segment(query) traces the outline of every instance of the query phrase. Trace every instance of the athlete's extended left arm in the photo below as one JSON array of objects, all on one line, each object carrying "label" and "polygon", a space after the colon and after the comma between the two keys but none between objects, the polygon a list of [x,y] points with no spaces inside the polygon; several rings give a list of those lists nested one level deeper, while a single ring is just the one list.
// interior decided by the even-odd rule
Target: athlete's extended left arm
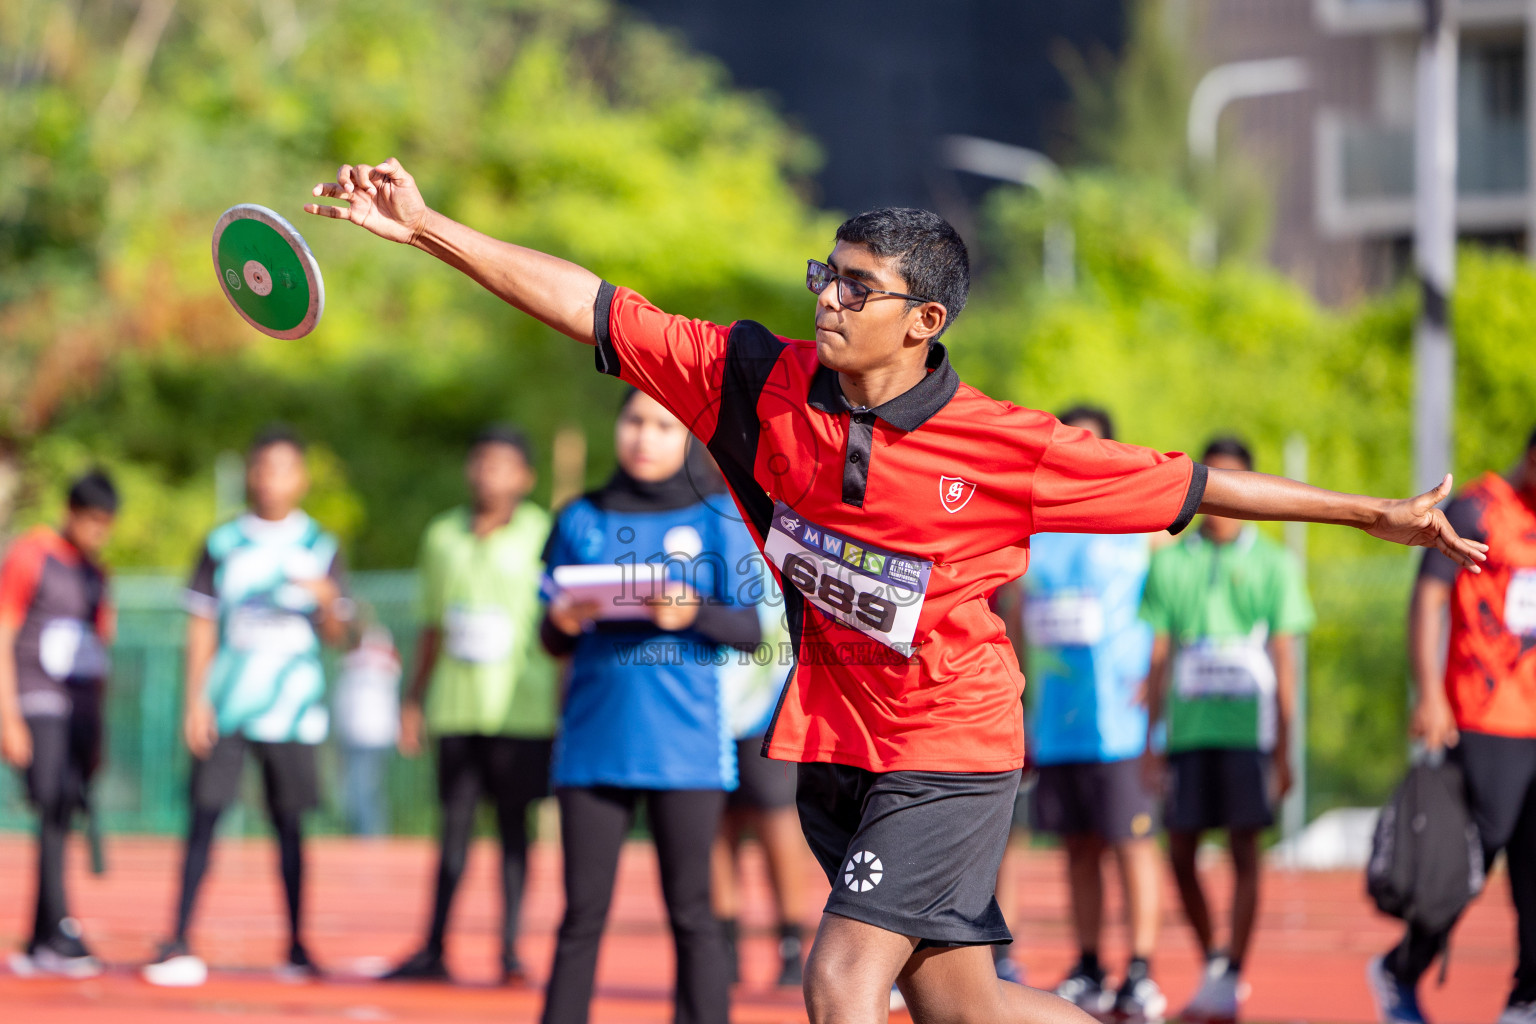
[{"label": "athlete's extended left arm", "polygon": [[1448,474],[1438,487],[1415,498],[1396,500],[1333,492],[1280,477],[1255,472],[1210,469],[1199,512],[1246,520],[1310,522],[1354,526],[1378,538],[1410,546],[1434,547],[1471,572],[1480,572],[1478,563],[1486,559],[1487,545],[1460,537],[1436,506],[1451,493],[1452,477]]}]

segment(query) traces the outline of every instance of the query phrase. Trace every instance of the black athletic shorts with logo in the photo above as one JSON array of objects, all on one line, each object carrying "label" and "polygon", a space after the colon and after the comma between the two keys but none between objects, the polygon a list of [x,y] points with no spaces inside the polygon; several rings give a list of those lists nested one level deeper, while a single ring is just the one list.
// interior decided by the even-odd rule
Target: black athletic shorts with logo
[{"label": "black athletic shorts with logo", "polygon": [[238,798],[247,750],[261,766],[267,806],[274,814],[303,812],[319,806],[318,774],[315,745],[294,742],[266,742],[249,740],[239,734],[220,736],[206,760],[193,759],[190,785],[192,806],[199,810],[224,810]]},{"label": "black athletic shorts with logo", "polygon": [[1043,765],[1039,767],[1033,795],[1034,824],[1037,829],[1060,836],[1094,835],[1109,843],[1118,843],[1151,835],[1154,829],[1154,799],[1144,786],[1139,757],[1113,761]]},{"label": "black athletic shorts with logo", "polygon": [[1168,795],[1164,815],[1164,827],[1171,832],[1195,832],[1211,829],[1264,829],[1274,824],[1274,811],[1270,788],[1272,754],[1250,749],[1221,749],[1211,748],[1174,752],[1168,756]]},{"label": "black athletic shorts with logo", "polygon": [[796,801],[797,777],[796,764],[766,758],[762,754],[763,737],[758,736],[736,741],[739,787],[726,795],[727,810],[737,809],[759,811],[775,810],[794,806]]},{"label": "black athletic shorts with logo", "polygon": [[993,892],[1006,843],[1021,772],[973,773],[906,771],[879,773],[837,764],[804,763],[798,769],[797,805],[804,835],[832,885],[825,911],[921,940],[918,947],[1005,943],[1013,941]]}]

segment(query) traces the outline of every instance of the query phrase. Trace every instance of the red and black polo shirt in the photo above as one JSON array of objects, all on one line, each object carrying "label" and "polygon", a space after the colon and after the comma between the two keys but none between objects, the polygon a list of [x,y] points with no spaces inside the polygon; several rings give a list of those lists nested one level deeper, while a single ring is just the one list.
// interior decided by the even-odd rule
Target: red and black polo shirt
[{"label": "red and black polo shirt", "polygon": [[1205,469],[1187,457],[1097,439],[1086,430],[1066,427],[1048,414],[997,401],[960,382],[942,345],[933,345],[926,379],[878,408],[854,408],[843,395],[836,373],[818,364],[815,342],[782,339],[751,320],[723,326],[666,314],[634,292],[603,282],[595,308],[596,367],[642,389],[678,416],[711,450],[752,533],[780,580],[797,661],[765,739],[765,755],[781,760],[833,762],[873,770],[1006,771],[1023,764],[1022,674],[988,596],[1026,571],[1030,536],[1038,532],[1178,532],[1193,518],[1204,492]]},{"label": "red and black polo shirt", "polygon": [[106,574],[58,532],[48,527],[36,527],[15,540],[0,568],[0,622],[16,631],[15,650],[18,698],[24,716],[67,716],[79,684],[100,684],[108,672],[106,649],[114,627],[113,611],[108,598]]}]

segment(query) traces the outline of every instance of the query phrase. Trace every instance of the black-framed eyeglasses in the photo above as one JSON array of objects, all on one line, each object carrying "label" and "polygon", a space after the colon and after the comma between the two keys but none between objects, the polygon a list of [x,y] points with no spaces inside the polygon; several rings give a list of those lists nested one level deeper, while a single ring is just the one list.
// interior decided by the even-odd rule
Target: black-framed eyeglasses
[{"label": "black-framed eyeglasses", "polygon": [[838,287],[837,296],[839,305],[850,311],[856,312],[862,310],[870,294],[883,294],[919,302],[938,301],[908,294],[872,288],[856,279],[838,274],[826,264],[810,258],[807,262],[806,286],[814,294],[819,295],[835,281]]}]

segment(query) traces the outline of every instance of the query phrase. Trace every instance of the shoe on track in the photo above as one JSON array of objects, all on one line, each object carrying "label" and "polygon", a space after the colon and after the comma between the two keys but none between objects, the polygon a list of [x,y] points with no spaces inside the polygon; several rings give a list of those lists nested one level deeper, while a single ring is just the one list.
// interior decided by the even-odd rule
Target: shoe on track
[{"label": "shoe on track", "polygon": [[893,984],[890,992],[889,1003],[889,1007],[891,1011],[898,1011],[907,1009],[905,999],[898,986]]},{"label": "shoe on track", "polygon": [[380,980],[389,981],[436,981],[447,982],[451,980],[441,953],[426,949],[422,949],[413,954],[398,965],[381,976]]},{"label": "shoe on track", "polygon": [[1536,1000],[1510,1003],[1497,1020],[1496,1024],[1536,1024]]},{"label": "shoe on track", "polygon": [[1179,1017],[1188,1024],[1234,1024],[1238,1019],[1240,1004],[1246,995],[1246,986],[1242,983],[1240,975],[1231,969],[1224,957],[1212,960],[1200,987]]},{"label": "shoe on track", "polygon": [[81,930],[78,922],[71,918],[65,918],[60,924],[58,932],[45,942],[35,944],[27,951],[32,971],[36,974],[45,974],[76,979],[88,978],[101,974],[104,968],[102,962],[90,952],[81,939]]},{"label": "shoe on track", "polygon": [[778,950],[781,962],[781,969],[776,984],[781,987],[799,987],[803,986],[802,940],[795,936],[787,936],[780,937]]},{"label": "shoe on track", "polygon": [[1103,975],[1096,976],[1085,971],[1079,966],[1073,968],[1072,973],[1059,984],[1054,991],[1057,996],[1070,1002],[1075,1006],[1095,1016],[1102,1016],[1109,1011],[1113,1003],[1114,995],[1103,987]]},{"label": "shoe on track", "polygon": [[275,971],[278,980],[291,983],[318,980],[323,977],[323,973],[309,955],[302,943],[296,941],[291,944],[286,962],[278,966]]},{"label": "shoe on track", "polygon": [[1415,988],[1400,981],[1386,967],[1384,957],[1376,956],[1367,965],[1367,984],[1377,1011],[1378,1020],[1384,1024],[1427,1024],[1419,1005]]},{"label": "shoe on track", "polygon": [[1131,1024],[1162,1024],[1166,1017],[1168,1000],[1155,981],[1147,976],[1131,981],[1124,982],[1116,994],[1113,1006],[1113,1013],[1116,1020]]},{"label": "shoe on track", "polygon": [[1011,958],[1006,956],[995,961],[997,977],[1001,980],[1021,985],[1025,984],[1025,973],[1018,963]]},{"label": "shoe on track", "polygon": [[185,943],[172,941],[162,944],[155,960],[141,969],[141,975],[148,983],[162,987],[196,987],[205,983],[208,975],[207,964],[200,958],[191,954]]}]

